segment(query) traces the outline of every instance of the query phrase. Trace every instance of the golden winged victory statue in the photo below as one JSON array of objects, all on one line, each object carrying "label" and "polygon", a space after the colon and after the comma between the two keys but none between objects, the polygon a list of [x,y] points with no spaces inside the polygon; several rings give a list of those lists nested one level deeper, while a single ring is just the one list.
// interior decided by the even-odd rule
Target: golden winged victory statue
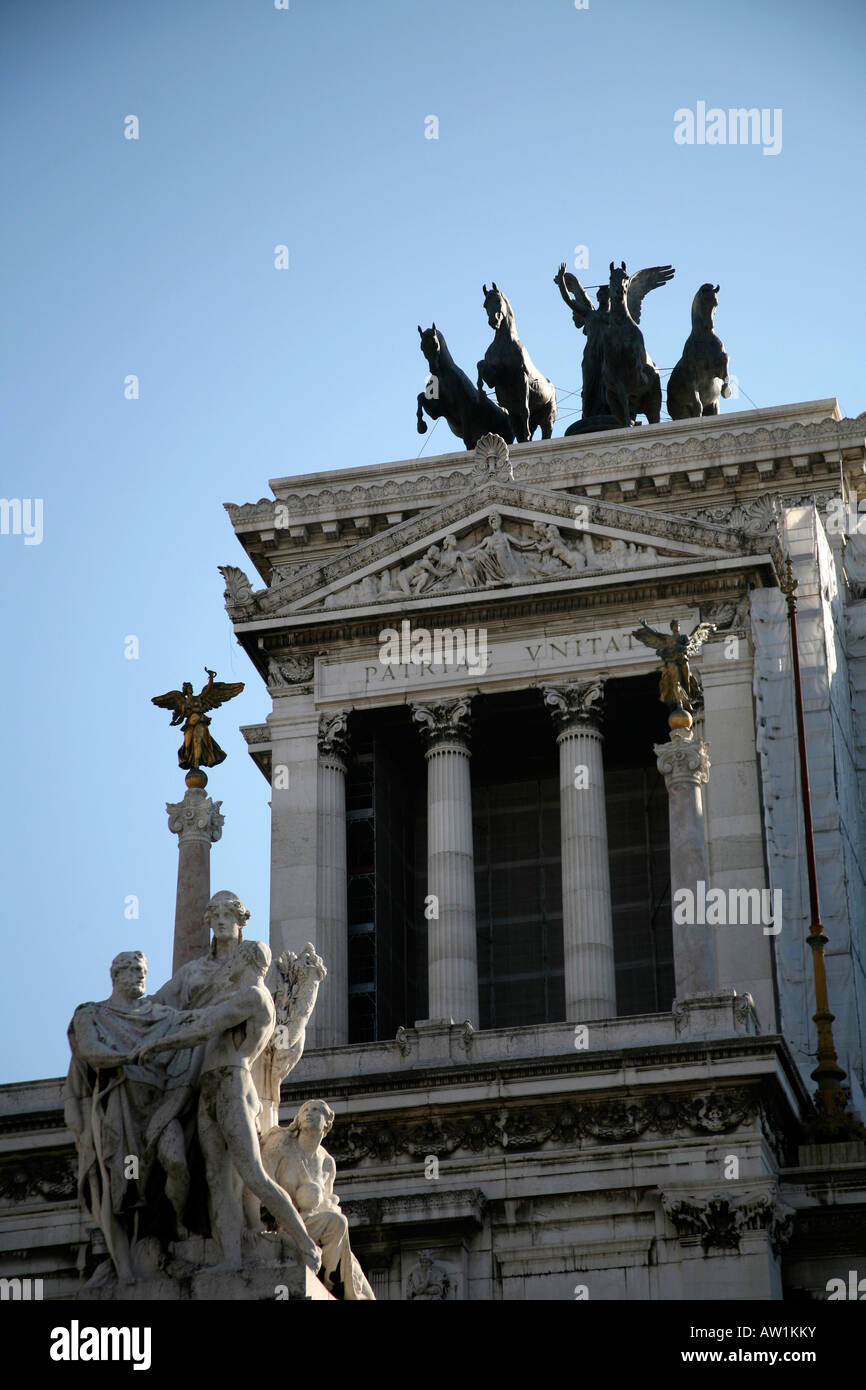
[{"label": "golden winged victory statue", "polygon": [[672,712],[670,719],[671,727],[682,726],[691,727],[694,710],[692,700],[702,696],[700,681],[690,670],[689,658],[697,655],[710,634],[716,630],[716,624],[703,622],[696,625],[690,634],[680,633],[678,620],[673,620],[670,625],[670,634],[661,633],[649,627],[645,620],[641,620],[640,627],[631,634],[644,644],[655,650],[662,664],[660,699]]},{"label": "golden winged victory statue", "polygon": [[215,681],[215,671],[204,667],[209,679],[198,695],[193,695],[193,685],[184,681],[181,690],[174,690],[151,699],[155,706],[173,711],[171,726],[182,724],[183,742],[178,751],[178,765],[188,772],[187,785],[206,785],[206,775],[199,770],[203,767],[212,767],[224,761],[227,755],[209,734],[210,721],[206,712],[214,709],[238,695],[244,688],[244,682],[227,683]]}]

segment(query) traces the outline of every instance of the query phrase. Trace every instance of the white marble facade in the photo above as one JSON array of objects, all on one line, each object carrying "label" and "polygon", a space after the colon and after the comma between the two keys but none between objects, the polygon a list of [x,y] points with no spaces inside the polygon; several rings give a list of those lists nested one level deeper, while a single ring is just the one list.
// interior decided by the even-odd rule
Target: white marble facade
[{"label": "white marble facade", "polygon": [[[512,447],[510,457],[488,450],[272,481],[273,496],[227,510],[264,588],[225,566],[227,608],[237,636],[261,676],[263,723],[244,730],[251,754],[268,779],[271,805],[271,948],[278,953],[312,941],[329,966],[302,1058],[284,1092],[284,1123],[303,1100],[323,1095],[337,1115],[330,1141],[354,1244],[378,1300],[780,1298],[786,1286],[820,1297],[835,1256],[832,1234],[814,1259],[815,1210],[833,1197],[831,1178],[795,1178],[798,1119],[807,1112],[815,1044],[786,618],[777,572],[787,550],[799,581],[799,622],[819,875],[837,1048],[856,1105],[864,1113],[866,840],[862,786],[866,749],[866,565],[833,517],[863,486],[865,419],[843,420],[832,400]],[[688,630],[702,619],[718,624],[695,663],[705,694],[692,737],[656,749],[670,798],[672,883],[781,895],[780,927],[698,924],[674,934],[676,997],[670,1012],[617,1018],[602,752],[605,683],[655,671],[655,655],[630,636],[642,618],[661,630],[675,617]],[[532,690],[549,709],[551,747],[559,757],[566,1018],[542,1026],[479,1029],[472,870],[471,708],[477,694]],[[438,898],[441,930],[430,934],[428,1019],[406,1019],[395,1038],[349,1045],[347,1024],[345,782],[354,714],[406,705],[426,756],[429,892]],[[412,661],[411,641],[444,630],[483,633],[487,647],[431,651]],[[848,1171],[847,1201],[866,1212],[866,1151]],[[407,661],[381,661],[385,629],[409,644]],[[15,1244],[4,1210],[0,1176],[0,1238]],[[68,1230],[63,1249],[81,1249],[90,1236]],[[797,1244],[800,1226],[812,1221],[808,1259]],[[571,781],[576,765],[590,770],[583,793]],[[24,1102],[0,1095],[4,1115]]]}]

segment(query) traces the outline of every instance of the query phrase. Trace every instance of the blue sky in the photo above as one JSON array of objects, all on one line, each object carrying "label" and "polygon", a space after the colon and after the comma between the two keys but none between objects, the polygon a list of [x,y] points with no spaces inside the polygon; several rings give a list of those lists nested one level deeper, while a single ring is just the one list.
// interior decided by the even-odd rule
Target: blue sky
[{"label": "blue sky", "polygon": [[[415,326],[436,321],[469,374],[489,341],[480,285],[494,278],[513,302],[522,339],[561,394],[560,435],[578,401],[582,344],[552,282],[558,263],[589,247],[585,284],[597,284],[610,260],[676,266],[676,279],[645,302],[642,327],[655,362],[669,369],[682,350],[693,292],[707,279],[721,285],[717,322],[743,393],[725,411],[837,396],[846,415],[866,408],[863,363],[864,96],[861,71],[866,12],[856,0],[734,0],[723,5],[627,0],[495,0],[292,0],[286,12],[266,0],[2,5],[3,355],[0,496],[44,501],[42,544],[0,534],[4,955],[0,1001],[0,1081],[64,1073],[67,1023],[77,1002],[109,993],[108,962],[119,949],[144,948],[154,989],[170,971],[177,857],[163,805],[183,794],[175,731],[149,698],[215,666],[220,678],[247,680],[243,695],[215,717],[213,732],[230,756],[209,781],[227,821],[212,857],[212,886],[236,888],[268,937],[268,786],[247,756],[237,725],[264,719],[268,695],[230,634],[217,565],[246,563],[221,504],[257,500],[276,476],[446,452],[455,442],[443,424],[422,439],[414,430],[415,397],[426,379]],[[782,149],[675,144],[674,111],[698,105],[782,110]],[[140,377],[140,399],[123,398],[128,374]],[[289,246],[289,270],[274,269],[276,245]],[[124,118],[139,117],[140,139],[124,139]],[[129,894],[140,898],[139,920],[123,918]],[[127,636],[139,638],[139,660],[124,659]],[[427,116],[438,117],[439,139],[425,139]]]}]

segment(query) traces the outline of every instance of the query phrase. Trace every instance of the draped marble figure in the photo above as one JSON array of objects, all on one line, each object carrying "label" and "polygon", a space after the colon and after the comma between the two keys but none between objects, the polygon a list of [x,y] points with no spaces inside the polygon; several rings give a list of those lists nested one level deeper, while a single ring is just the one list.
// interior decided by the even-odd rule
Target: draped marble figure
[{"label": "draped marble figure", "polygon": [[[260,1232],[263,1200],[311,1268],[318,1268],[318,1249],[260,1167],[258,1135],[277,1123],[281,1081],[302,1056],[306,1030],[326,968],[311,943],[272,962],[269,948],[258,942],[252,962],[242,932],[250,914],[236,893],[221,890],[212,896],[204,916],[213,934],[208,952],[182,966],[153,997],[145,997],[146,960],[140,951],[123,952],[112,962],[112,997],[78,1007],[68,1031],[72,1056],[65,1094],[66,1120],[77,1141],[80,1202],[104,1233],[111,1263],[120,1283],[130,1283],[154,1271],[153,1245],[164,1252],[180,1243],[214,1237],[220,1262],[204,1261],[209,1268],[236,1268],[242,1230]],[[250,1013],[230,1025],[228,1017],[243,992]],[[234,1145],[229,1178],[215,1156]],[[213,1078],[228,1066],[236,1075],[224,1086]],[[97,1284],[109,1277],[107,1265],[94,1276]]]}]

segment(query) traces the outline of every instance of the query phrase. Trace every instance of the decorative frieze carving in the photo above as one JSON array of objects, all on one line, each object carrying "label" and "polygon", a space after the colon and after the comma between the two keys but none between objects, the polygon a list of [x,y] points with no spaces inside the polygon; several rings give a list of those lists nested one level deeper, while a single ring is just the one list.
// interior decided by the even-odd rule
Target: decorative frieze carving
[{"label": "decorative frieze carving", "polygon": [[[517,482],[572,486],[576,468],[584,475],[601,472],[640,477],[672,465],[705,469],[709,464],[731,465],[738,455],[801,459],[830,452],[835,455],[839,448],[862,446],[866,414],[836,422],[828,412],[826,419],[784,424],[737,427],[736,417],[724,416],[716,429],[685,430],[684,437],[663,437],[646,446],[633,443],[587,447],[586,443],[567,449],[534,444],[531,457],[511,460]],[[474,465],[457,467],[449,457],[438,469],[434,460],[426,460],[423,473],[412,473],[406,467],[385,482],[281,493],[280,502],[295,517],[308,517],[345,508],[363,507],[372,513],[399,500],[414,505],[420,497],[466,491]],[[264,497],[255,503],[225,505],[234,527],[274,528],[276,501]]]},{"label": "decorative frieze carving", "polygon": [[662,1206],[674,1225],[681,1240],[698,1238],[705,1252],[711,1249],[738,1250],[743,1234],[748,1231],[767,1230],[774,1253],[778,1256],[792,1234],[794,1210],[779,1200],[774,1191],[745,1187],[724,1192],[662,1193]]},{"label": "decorative frieze carving", "polygon": [[280,656],[270,656],[268,660],[267,683],[270,688],[285,688],[311,681],[314,673],[314,658],[306,654],[292,654]]},{"label": "decorative frieze carving", "polygon": [[526,1152],[548,1143],[571,1145],[579,1142],[618,1143],[634,1142],[647,1132],[669,1137],[683,1133],[712,1134],[729,1132],[752,1120],[757,1111],[757,1096],[745,1089],[732,1089],[687,1096],[652,1095],[646,1098],[582,1103],[577,1102],[472,1112],[466,1115],[415,1119],[406,1117],[385,1122],[381,1119],[337,1121],[329,1145],[339,1166],[353,1166],[367,1159],[376,1163],[392,1162],[401,1154],[413,1160],[432,1154],[441,1157],[460,1151],[478,1154],[500,1151]]},{"label": "decorative frieze carving", "polygon": [[713,624],[717,632],[748,632],[750,628],[750,602],[748,593],[737,600],[723,600],[700,604],[701,621]]},{"label": "decorative frieze carving", "polygon": [[453,531],[410,562],[372,574],[348,588],[328,594],[324,607],[340,607],[359,603],[386,602],[429,595],[561,579],[579,572],[619,571],[659,561],[656,547],[627,542],[621,538],[599,540],[589,532],[577,532],[575,545],[565,540],[558,526],[537,521],[519,531],[513,526],[504,527],[500,513],[493,511],[487,519],[488,532],[480,541],[470,536],[462,545]]},{"label": "decorative frieze carving", "polygon": [[[501,483],[489,483],[480,498],[476,491],[439,505],[393,527],[386,540],[380,535],[362,541],[323,564],[306,568],[284,585],[273,581],[270,588],[256,595],[256,610],[262,613],[271,613],[299,601],[383,558],[383,542],[394,553],[398,571],[404,565],[400,556],[408,546],[449,528],[454,530],[482,505],[493,509],[498,505],[524,511],[529,508],[560,519],[559,523],[544,523],[556,531],[560,525],[577,535],[575,507],[579,507],[582,527],[599,526],[633,533],[635,541],[620,540],[609,567],[628,568],[618,562],[623,559],[635,561],[643,537],[657,537],[664,546],[676,547],[680,543],[705,547],[709,553],[742,554],[743,539],[725,529],[687,518],[676,518],[618,504],[603,503],[564,492],[551,492]],[[592,555],[605,554],[606,539],[600,539]],[[572,567],[563,562],[559,578],[572,572]],[[534,523],[527,520],[524,524],[530,537]],[[604,569],[606,564],[589,565],[585,567]],[[681,554],[665,559],[689,559]],[[406,598],[405,592],[399,589],[399,597]],[[586,553],[586,538],[581,543]]]},{"label": "decorative frieze carving", "polygon": [[561,734],[576,726],[588,726],[597,727],[601,720],[603,712],[602,704],[604,681],[595,679],[591,681],[542,686],[544,702],[550,713],[557,734]]},{"label": "decorative frieze carving", "polygon": [[53,1203],[75,1200],[77,1193],[77,1163],[74,1153],[28,1154],[25,1167],[13,1162],[0,1165],[0,1201],[15,1203],[41,1201]]},{"label": "decorative frieze carving", "polygon": [[474,452],[474,463],[470,477],[474,485],[479,486],[492,480],[505,479],[514,482],[514,475],[507,444],[499,435],[488,433],[478,440]]},{"label": "decorative frieze carving", "polygon": [[739,531],[748,536],[766,536],[779,537],[784,509],[815,504],[822,515],[826,513],[829,500],[833,496],[838,495],[836,491],[811,492],[793,495],[768,492],[747,502],[736,502],[704,508],[690,513],[695,519]]},{"label": "decorative frieze carving", "polygon": [[419,726],[419,730],[427,748],[431,749],[441,743],[456,741],[464,744],[468,743],[470,732],[470,708],[473,694],[438,702],[414,703],[411,707],[414,722]]},{"label": "decorative frieze carving", "polygon": [[270,744],[272,736],[271,728],[266,724],[243,726],[241,730],[246,742],[249,747],[253,747]]},{"label": "decorative frieze carving", "polygon": [[226,610],[233,621],[244,621],[256,612],[256,597],[249,579],[243,570],[235,566],[227,565],[218,567],[226,583],[224,598]]}]

